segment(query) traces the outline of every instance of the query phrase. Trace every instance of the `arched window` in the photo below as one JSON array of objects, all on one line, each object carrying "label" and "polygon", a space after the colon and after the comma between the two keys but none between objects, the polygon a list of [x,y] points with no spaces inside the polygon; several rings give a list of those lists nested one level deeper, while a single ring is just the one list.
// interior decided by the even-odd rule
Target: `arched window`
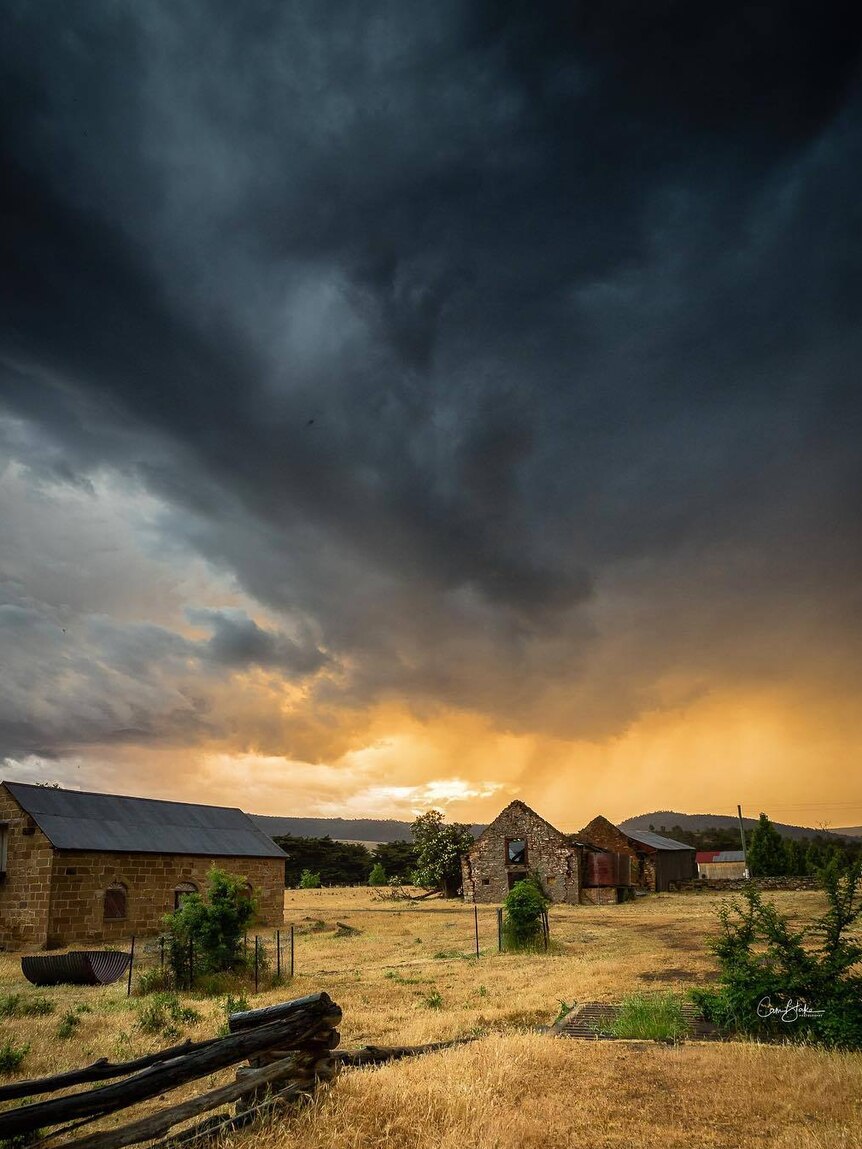
[{"label": "arched window", "polygon": [[191,882],[182,882],[175,887],[174,894],[174,909],[179,909],[185,897],[189,894],[198,892],[197,886]]},{"label": "arched window", "polygon": [[127,887],[121,883],[113,883],[105,892],[103,906],[103,921],[121,921],[127,918]]},{"label": "arched window", "polygon": [[249,900],[253,899],[253,888],[250,882],[245,881],[239,890],[240,896]]}]

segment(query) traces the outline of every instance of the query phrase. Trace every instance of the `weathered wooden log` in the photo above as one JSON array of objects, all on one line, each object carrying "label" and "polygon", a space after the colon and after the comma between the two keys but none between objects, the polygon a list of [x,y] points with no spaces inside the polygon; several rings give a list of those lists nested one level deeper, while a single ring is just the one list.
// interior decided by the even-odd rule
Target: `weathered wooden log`
[{"label": "weathered wooden log", "polygon": [[328,1022],[330,1026],[337,1026],[342,1018],[342,1011],[324,991],[283,1003],[251,1010],[230,1014],[228,1021],[230,1032],[234,1033],[274,1021],[287,1019],[297,1013],[313,1010],[321,1023]]},{"label": "weathered wooden log", "polygon": [[119,1149],[161,1136],[174,1126],[199,1114],[234,1101],[267,1085],[289,1076],[293,1068],[293,1058],[289,1057],[266,1068],[252,1072],[246,1077],[189,1099],[184,1102],[138,1120],[125,1126],[91,1134],[77,1140],[65,1143],[64,1149]]},{"label": "weathered wooden log", "polygon": [[380,1047],[368,1045],[356,1051],[345,1050],[335,1051],[332,1056],[337,1065],[345,1067],[355,1067],[374,1064],[380,1064],[390,1061],[437,1051],[477,1041],[480,1037],[472,1035],[451,1040],[414,1046]]},{"label": "weathered wooden log", "polygon": [[260,1120],[264,1120],[273,1113],[288,1106],[311,1100],[311,1092],[303,1088],[290,1085],[274,1090],[265,1104],[239,1111],[232,1117],[217,1115],[208,1118],[153,1144],[149,1149],[177,1149],[190,1142],[199,1142],[208,1137],[223,1136],[228,1133],[247,1127]]},{"label": "weathered wooden log", "polygon": [[41,1078],[19,1081],[0,1087],[0,1102],[17,1098],[56,1091],[80,1084],[104,1080],[127,1075],[161,1062],[214,1045],[224,1039],[218,1037],[199,1042],[189,1041],[124,1063],[112,1063],[106,1058],[99,1059],[88,1066]]},{"label": "weathered wooden log", "polygon": [[158,1095],[168,1089],[209,1074],[275,1046],[288,1049],[307,1043],[314,1035],[320,1023],[320,1015],[331,1011],[331,1000],[324,994],[325,1001],[308,1001],[301,1010],[290,1012],[287,1017],[225,1037],[201,1049],[149,1067],[120,1082],[83,1093],[37,1103],[0,1115],[0,1140],[81,1117],[104,1115]]}]

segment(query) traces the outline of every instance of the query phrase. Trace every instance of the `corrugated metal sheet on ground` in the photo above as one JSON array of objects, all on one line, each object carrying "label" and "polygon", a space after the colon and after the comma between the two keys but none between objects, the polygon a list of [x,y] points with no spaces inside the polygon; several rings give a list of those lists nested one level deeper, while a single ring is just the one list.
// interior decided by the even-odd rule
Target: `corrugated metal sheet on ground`
[{"label": "corrugated metal sheet on ground", "polygon": [[[617,1040],[614,1036],[605,1032],[615,1019],[620,1006],[612,1004],[591,1002],[578,1004],[559,1024],[557,1030],[561,1036],[587,1040]],[[693,1004],[685,1003],[681,1008],[687,1024],[687,1031],[684,1037],[688,1039],[707,1040],[722,1040],[722,1036],[715,1026],[701,1017]]]}]

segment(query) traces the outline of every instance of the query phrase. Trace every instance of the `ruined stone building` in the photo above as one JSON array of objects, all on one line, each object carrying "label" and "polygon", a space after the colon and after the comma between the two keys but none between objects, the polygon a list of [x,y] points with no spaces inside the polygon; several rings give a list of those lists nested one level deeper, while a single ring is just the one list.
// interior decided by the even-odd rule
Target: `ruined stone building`
[{"label": "ruined stone building", "polygon": [[579,835],[565,835],[518,799],[509,804],[483,832],[462,860],[462,887],[465,901],[499,903],[516,883],[529,876],[537,880],[551,902],[599,904],[612,904],[633,897],[635,890],[664,890],[671,883],[695,876],[694,849],[654,834],[631,835],[623,832],[599,815]]},{"label": "ruined stone building", "polygon": [[250,896],[257,900],[261,925],[279,925],[283,922],[284,852],[239,809],[80,792],[6,782],[0,784],[0,946],[7,948],[52,947],[75,943],[124,942],[132,936],[160,930],[163,916],[177,907],[184,893],[204,890],[209,869],[214,865],[246,879]]},{"label": "ruined stone building", "polygon": [[462,887],[465,900],[475,902],[501,902],[516,882],[531,874],[541,874],[543,887],[551,901],[578,903],[581,886],[581,858],[578,850],[563,834],[521,801],[512,801],[482,833],[462,861]]}]

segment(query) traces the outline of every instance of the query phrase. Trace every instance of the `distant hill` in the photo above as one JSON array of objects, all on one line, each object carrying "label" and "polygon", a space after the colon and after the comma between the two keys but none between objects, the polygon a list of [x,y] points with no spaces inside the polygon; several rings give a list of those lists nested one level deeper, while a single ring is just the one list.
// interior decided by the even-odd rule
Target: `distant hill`
[{"label": "distant hill", "polygon": [[836,834],[852,837],[862,837],[862,826],[855,827],[851,827],[835,828],[832,832]]},{"label": "distant hill", "polygon": [[[678,826],[684,830],[701,831],[712,828],[731,829],[738,827],[738,819],[734,816],[711,814],[688,814],[672,811],[658,811],[628,818],[619,824],[622,829],[648,830],[651,824],[660,832],[662,825],[669,832],[673,826]],[[862,837],[862,829],[845,829],[828,831],[773,822],[775,828],[784,838],[799,839],[824,835],[841,839],[858,835]],[[746,830],[753,829],[757,824],[758,819],[742,818]]]},{"label": "distant hill", "polygon": [[[250,814],[253,820],[270,837],[289,835],[300,837],[328,837],[340,841],[373,843],[411,840],[410,823],[395,820],[285,817]],[[473,836],[478,836],[485,827],[480,825],[472,825]]]}]

